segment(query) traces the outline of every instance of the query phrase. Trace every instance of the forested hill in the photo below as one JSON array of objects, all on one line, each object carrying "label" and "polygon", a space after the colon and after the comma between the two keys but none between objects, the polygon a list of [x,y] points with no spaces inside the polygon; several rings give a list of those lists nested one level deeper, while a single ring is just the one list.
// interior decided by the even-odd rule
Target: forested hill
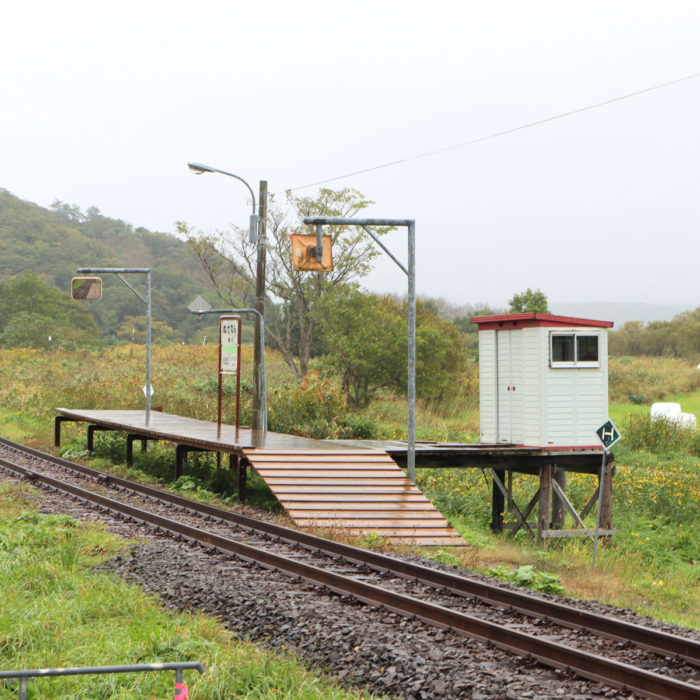
[{"label": "forested hill", "polygon": [[[175,341],[194,340],[201,332],[201,326],[185,307],[199,294],[214,300],[201,270],[184,242],[171,235],[133,227],[123,221],[103,216],[97,208],[92,207],[83,212],[76,206],[55,201],[50,210],[20,199],[0,188],[0,283],[7,282],[24,274],[34,274],[43,282],[67,293],[77,267],[152,267],[154,335]],[[145,316],[145,305],[113,275],[103,275],[104,291],[102,301],[84,304],[94,316],[104,337],[127,337],[142,331],[141,317]],[[129,278],[137,289],[145,289],[144,280],[134,275]]]}]

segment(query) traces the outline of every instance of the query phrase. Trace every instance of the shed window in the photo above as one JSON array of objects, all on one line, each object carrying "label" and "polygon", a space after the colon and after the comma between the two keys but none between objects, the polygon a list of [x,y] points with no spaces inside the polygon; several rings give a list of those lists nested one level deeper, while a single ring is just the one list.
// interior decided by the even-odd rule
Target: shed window
[{"label": "shed window", "polygon": [[557,335],[552,335],[552,363],[563,362],[571,363],[574,362],[574,334],[568,335],[559,334]]},{"label": "shed window", "polygon": [[599,352],[599,334],[581,333],[550,333],[550,363],[553,368],[578,367],[600,367]]}]

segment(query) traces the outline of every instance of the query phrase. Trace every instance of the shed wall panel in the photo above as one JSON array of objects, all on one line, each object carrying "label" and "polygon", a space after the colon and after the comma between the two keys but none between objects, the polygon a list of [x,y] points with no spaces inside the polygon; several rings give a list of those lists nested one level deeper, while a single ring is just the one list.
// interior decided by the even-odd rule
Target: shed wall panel
[{"label": "shed wall panel", "polygon": [[523,444],[540,446],[543,440],[542,419],[542,411],[543,367],[541,359],[542,349],[542,328],[532,327],[523,329],[523,379],[525,398],[523,406],[524,416]]},{"label": "shed wall panel", "polygon": [[479,362],[480,384],[480,441],[487,443],[497,443],[497,418],[496,333],[493,329],[488,331],[479,332]]}]

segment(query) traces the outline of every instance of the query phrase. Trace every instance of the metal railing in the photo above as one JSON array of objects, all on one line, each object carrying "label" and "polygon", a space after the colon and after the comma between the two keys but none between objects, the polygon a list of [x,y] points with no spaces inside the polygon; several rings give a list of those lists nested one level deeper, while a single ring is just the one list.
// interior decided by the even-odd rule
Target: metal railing
[{"label": "metal railing", "polygon": [[183,671],[189,669],[197,670],[200,674],[205,672],[204,666],[198,662],[168,663],[85,667],[65,668],[55,668],[7,671],[0,671],[0,679],[19,678],[19,700],[27,700],[27,683],[30,678],[55,676],[78,675],[124,673],[133,672],[160,671],[176,671],[175,687],[176,691],[183,685]]}]

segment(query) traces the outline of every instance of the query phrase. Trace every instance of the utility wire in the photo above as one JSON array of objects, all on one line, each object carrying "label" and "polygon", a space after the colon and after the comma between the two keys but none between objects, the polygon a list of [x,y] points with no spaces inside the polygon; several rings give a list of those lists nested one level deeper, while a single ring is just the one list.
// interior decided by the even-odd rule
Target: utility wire
[{"label": "utility wire", "polygon": [[565,118],[645,94],[700,77],[700,71],[692,74],[667,82],[576,109],[488,135],[416,155],[392,161],[323,180],[283,190],[275,194],[295,191],[325,184],[350,177],[386,168],[472,145]]}]

